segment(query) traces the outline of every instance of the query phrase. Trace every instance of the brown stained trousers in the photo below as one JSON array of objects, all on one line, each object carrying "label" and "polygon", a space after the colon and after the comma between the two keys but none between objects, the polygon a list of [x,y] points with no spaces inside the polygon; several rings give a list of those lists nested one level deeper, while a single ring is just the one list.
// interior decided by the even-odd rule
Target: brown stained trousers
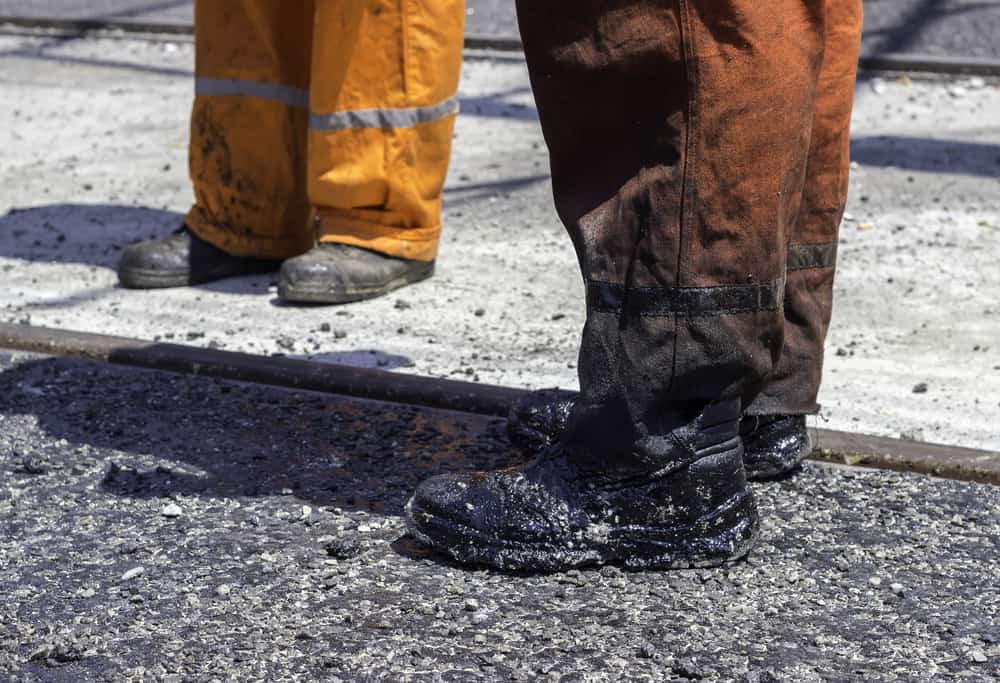
[{"label": "brown stained trousers", "polygon": [[837,234],[846,199],[849,162],[849,128],[862,20],[862,0],[580,0],[570,6],[561,0],[518,0],[518,15],[534,92],[550,153],[556,207],[574,243],[587,288],[587,317],[580,354],[581,412],[601,410],[602,420],[576,420],[578,426],[622,419],[635,436],[662,431],[664,415],[677,415],[679,407],[740,396],[749,414],[808,414],[816,411],[825,335],[830,320]]}]

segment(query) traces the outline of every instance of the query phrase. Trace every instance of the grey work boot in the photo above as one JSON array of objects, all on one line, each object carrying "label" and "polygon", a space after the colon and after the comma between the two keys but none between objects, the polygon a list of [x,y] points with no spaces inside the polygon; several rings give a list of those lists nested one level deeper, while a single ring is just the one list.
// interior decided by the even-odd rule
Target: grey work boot
[{"label": "grey work boot", "polygon": [[[404,510],[409,529],[418,540],[460,562],[520,571],[555,571],[592,564],[621,563],[636,570],[716,566],[745,556],[755,540],[758,524],[757,510],[745,478],[739,432],[740,400],[711,404],[696,414],[678,419],[678,424],[660,434],[647,434],[618,449],[583,445],[600,439],[565,439],[546,448],[532,463],[519,467],[482,473],[439,475],[421,483]],[[618,426],[606,423],[601,412],[578,419],[574,411],[575,424],[599,425],[611,444],[622,433]]]},{"label": "grey work boot", "polygon": [[122,254],[118,268],[119,281],[123,287],[135,289],[147,289],[179,287],[206,283],[230,277],[274,271],[278,266],[279,261],[233,256],[196,236],[185,225],[165,238],[140,242],[126,247]]},{"label": "grey work boot", "polygon": [[[752,481],[765,480],[783,476],[798,468],[813,450],[813,442],[808,432],[804,415],[776,415],[772,416],[744,416],[740,423],[740,434],[744,443],[744,462],[747,478]],[[531,393],[512,407],[508,416],[507,430],[511,443],[526,453],[537,453],[558,439],[564,431],[577,397],[576,392],[547,389]]]},{"label": "grey work boot", "polygon": [[279,296],[287,301],[311,303],[345,303],[378,297],[401,287],[426,279],[434,273],[434,262],[410,260],[391,257],[367,249],[343,244],[325,243],[317,246],[305,254],[288,260],[282,265],[279,283]]}]

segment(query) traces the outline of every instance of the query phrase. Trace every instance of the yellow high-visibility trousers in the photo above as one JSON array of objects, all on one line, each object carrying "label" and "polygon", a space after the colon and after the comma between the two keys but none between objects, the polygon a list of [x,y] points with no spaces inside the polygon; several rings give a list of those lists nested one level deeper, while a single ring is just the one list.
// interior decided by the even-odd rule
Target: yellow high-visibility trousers
[{"label": "yellow high-visibility trousers", "polygon": [[429,261],[436,257],[441,224],[441,202],[456,114],[464,25],[464,0],[196,0],[196,94],[191,123],[190,172],[197,200],[185,222],[201,238],[234,255],[284,260],[310,249],[315,241],[351,244],[396,257]]}]

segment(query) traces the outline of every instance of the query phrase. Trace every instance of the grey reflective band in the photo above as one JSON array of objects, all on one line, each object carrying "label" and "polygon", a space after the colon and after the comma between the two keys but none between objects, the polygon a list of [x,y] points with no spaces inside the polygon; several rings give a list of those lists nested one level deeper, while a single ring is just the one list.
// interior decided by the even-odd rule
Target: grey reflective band
[{"label": "grey reflective band", "polygon": [[277,101],[291,107],[304,108],[309,107],[309,90],[278,84],[241,80],[219,79],[197,77],[195,83],[195,93],[199,96],[242,96]]},{"label": "grey reflective band", "polygon": [[815,244],[796,244],[789,247],[787,258],[787,270],[792,271],[819,268],[827,268],[835,266],[838,242]]},{"label": "grey reflective band", "polygon": [[769,283],[752,285],[731,285],[704,287],[627,288],[621,285],[598,281],[588,281],[587,286],[587,302],[589,310],[609,312],[622,312],[627,317],[654,317],[676,315],[693,316],[759,312],[778,309],[782,306],[785,282],[782,278]]},{"label": "grey reflective band", "polygon": [[[366,109],[340,112],[329,114],[311,114],[310,119],[310,128],[321,131],[332,131],[368,128],[387,129],[406,128],[439,120],[459,111],[458,99],[453,97],[441,103],[424,107],[392,109]],[[195,93],[199,96],[240,96],[277,101],[291,107],[308,108],[310,96],[308,90],[279,84],[230,79],[219,79],[198,77],[195,82]]]},{"label": "grey reflective band", "polygon": [[459,106],[457,98],[453,97],[441,103],[424,107],[393,109],[366,109],[340,112],[329,114],[311,114],[310,119],[310,128],[319,131],[335,131],[351,129],[393,129],[406,128],[439,120],[458,112]]}]

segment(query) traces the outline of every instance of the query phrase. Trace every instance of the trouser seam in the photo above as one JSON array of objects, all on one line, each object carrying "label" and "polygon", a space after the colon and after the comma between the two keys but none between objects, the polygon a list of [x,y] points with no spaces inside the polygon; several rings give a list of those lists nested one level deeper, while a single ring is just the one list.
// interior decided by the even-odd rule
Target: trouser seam
[{"label": "trouser seam", "polygon": [[[678,204],[678,230],[676,263],[674,281],[675,285],[681,285],[685,232],[690,190],[690,170],[694,163],[694,131],[696,120],[696,111],[694,97],[697,79],[694,67],[693,50],[689,33],[690,25],[687,0],[677,0],[678,12],[678,25],[680,33],[683,60],[686,79],[686,107],[687,121],[684,127],[684,159],[681,171],[681,183],[680,200]],[[677,374],[679,329],[680,325],[679,315],[672,314],[674,330],[671,357],[671,370],[667,390],[668,394],[672,393]]]}]

